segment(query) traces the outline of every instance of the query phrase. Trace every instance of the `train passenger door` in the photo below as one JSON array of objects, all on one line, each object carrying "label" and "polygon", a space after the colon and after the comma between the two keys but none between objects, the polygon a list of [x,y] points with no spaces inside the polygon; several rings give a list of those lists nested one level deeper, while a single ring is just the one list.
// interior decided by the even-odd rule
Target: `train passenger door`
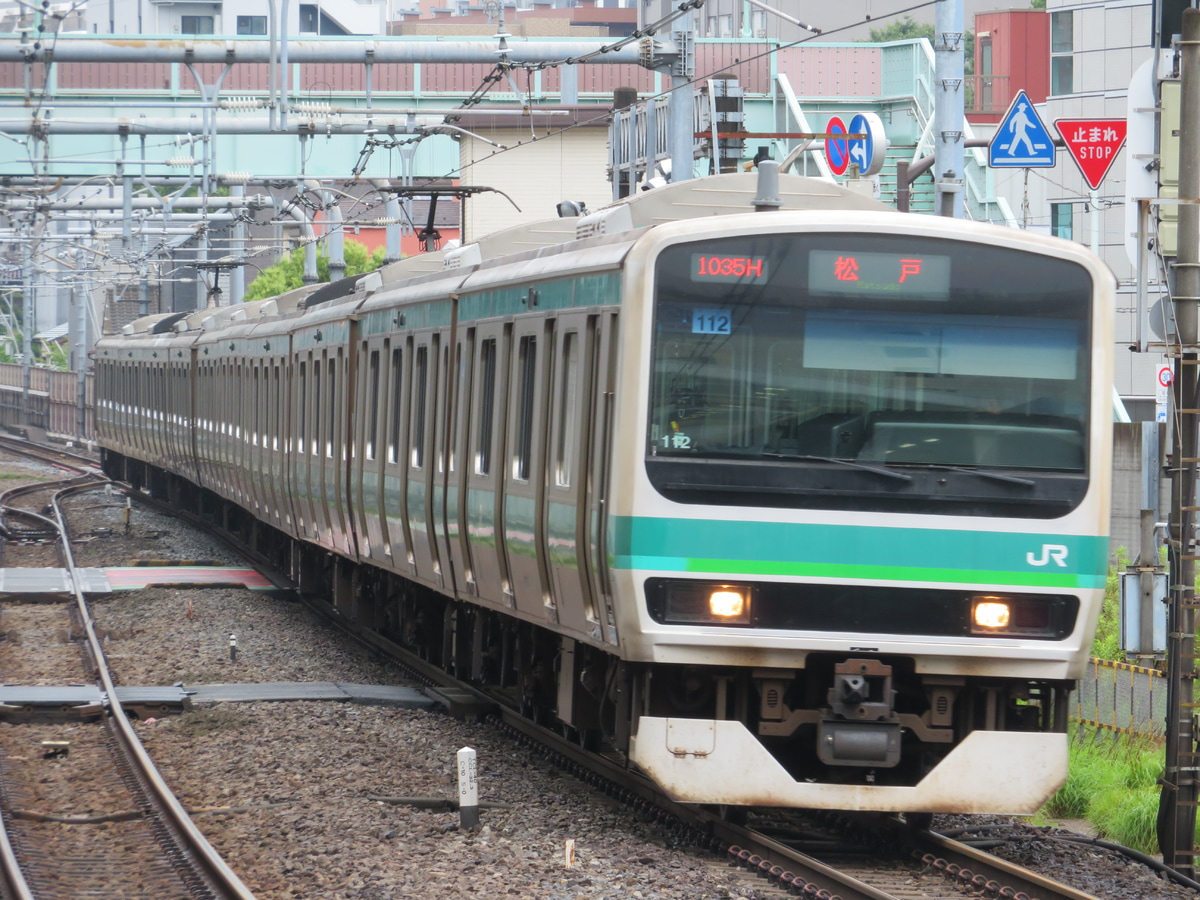
[{"label": "train passenger door", "polygon": [[261,517],[261,493],[263,482],[261,475],[260,432],[261,426],[260,359],[250,355],[245,368],[245,382],[247,393],[244,409],[244,420],[241,438],[246,473],[241,478],[243,492],[246,496],[245,506],[253,511],[256,517]]},{"label": "train passenger door", "polygon": [[198,352],[192,352],[194,374],[189,389],[191,396],[191,407],[193,416],[191,441],[193,458],[196,462],[198,484],[207,488],[210,483],[208,469],[207,405],[205,388],[208,383],[208,370],[207,363],[201,359]]},{"label": "train passenger door", "polygon": [[435,412],[437,407],[440,335],[436,334],[415,335],[409,395],[409,435],[406,478],[407,519],[411,553],[417,578],[436,587],[442,587],[444,582],[435,539],[437,517],[435,503],[441,492],[437,489],[437,454],[439,449],[436,443]]},{"label": "train passenger door", "polygon": [[547,574],[543,569],[544,555],[538,551],[546,545],[545,523],[543,513],[545,504],[544,477],[547,360],[553,336],[551,320],[540,317],[532,320],[520,320],[514,324],[510,374],[512,395],[507,424],[507,453],[504,490],[504,537],[512,591],[516,609],[535,621],[558,620]]},{"label": "train passenger door", "polygon": [[314,400],[312,428],[311,432],[316,439],[310,472],[310,494],[313,499],[314,533],[316,540],[326,546],[330,544],[330,510],[325,490],[327,463],[326,458],[331,455],[332,430],[330,426],[328,394],[331,365],[327,352],[315,355],[313,369],[313,394]]},{"label": "train passenger door", "polygon": [[352,379],[344,347],[330,348],[327,359],[327,393],[326,408],[327,428],[323,474],[323,488],[326,508],[328,512],[329,546],[346,554],[353,553],[347,513],[347,467],[349,460],[349,444],[346,417],[351,413]]},{"label": "train passenger door", "polygon": [[264,444],[267,514],[267,520],[282,531],[290,527],[289,505],[284,490],[286,476],[282,466],[283,452],[281,442],[285,441],[286,418],[281,404],[281,376],[282,362],[280,358],[266,357],[265,376],[268,380],[265,435]]},{"label": "train passenger door", "polygon": [[552,363],[549,378],[549,411],[546,448],[545,542],[540,545],[546,564],[559,623],[577,632],[599,636],[598,619],[594,607],[588,570],[587,517],[587,451],[591,430],[591,409],[587,401],[592,394],[594,374],[593,358],[596,333],[595,317],[587,314],[560,315],[555,322]]},{"label": "train passenger door", "polygon": [[460,333],[453,346],[453,355],[449,362],[445,419],[447,431],[446,438],[445,511],[443,553],[442,558],[447,561],[456,593],[467,596],[474,596],[475,588],[467,538],[466,510],[468,470],[467,451],[469,421],[467,417],[473,372],[473,351],[476,329],[470,328]]},{"label": "train passenger door", "polygon": [[509,351],[511,343],[511,326],[499,322],[476,327],[472,350],[474,375],[469,396],[471,428],[467,437],[467,455],[462,464],[467,473],[464,522],[470,565],[468,579],[473,579],[475,596],[494,605],[507,608],[512,606],[512,593],[503,538],[503,487],[505,479],[506,424],[508,415]]},{"label": "train passenger door", "polygon": [[289,401],[288,428],[283,462],[288,485],[287,493],[291,515],[290,533],[299,537],[304,535],[306,512],[302,500],[301,475],[302,457],[305,447],[301,434],[301,423],[304,418],[305,395],[307,388],[307,362],[296,354],[291,356],[290,385],[287,394]]},{"label": "train passenger door", "polygon": [[375,338],[361,343],[362,375],[358,380],[356,408],[362,412],[356,417],[352,471],[352,508],[354,529],[359,539],[360,556],[382,563],[390,554],[384,552],[387,545],[383,535],[382,482],[382,428],[386,393],[383,388],[384,364],[387,358],[387,341],[382,338]]},{"label": "train passenger door", "polygon": [[316,466],[319,443],[317,430],[320,360],[309,350],[300,364],[300,376],[301,386],[297,407],[298,416],[296,465],[295,470],[296,490],[295,495],[298,502],[298,532],[302,537],[312,540],[320,538],[315,511],[316,498],[313,492],[313,472]]},{"label": "train passenger door", "polygon": [[[451,593],[456,593],[456,580],[458,576],[454,570],[450,549],[451,540],[449,533],[452,526],[457,533],[457,517],[451,496],[457,497],[457,489],[450,490],[450,469],[453,453],[450,442],[453,431],[454,383],[456,373],[453,368],[451,333],[441,335],[439,342],[437,385],[433,410],[434,472],[430,516],[435,554],[435,567],[440,573],[444,589]],[[456,356],[458,348],[456,344],[453,349]]]},{"label": "train passenger door", "polygon": [[586,567],[593,607],[601,637],[606,643],[617,644],[618,638],[608,564],[607,521],[612,444],[618,347],[618,315],[614,312],[605,312],[595,318],[594,351],[591,362],[592,373],[591,386],[586,398],[587,417],[591,425],[582,461],[587,473],[587,484],[582,500],[587,514],[582,520],[584,531],[581,541],[586,553]]},{"label": "train passenger door", "polygon": [[384,410],[385,453],[381,491],[382,521],[381,528],[384,540],[388,542],[393,567],[404,574],[411,574],[414,561],[407,512],[407,497],[404,488],[408,457],[409,394],[407,387],[411,381],[412,342],[397,336],[390,348],[387,371],[387,397]]},{"label": "train passenger door", "polygon": [[255,417],[252,441],[255,463],[255,506],[258,517],[263,520],[269,520],[269,512],[272,506],[271,498],[272,488],[269,472],[268,440],[270,408],[270,360],[264,356],[258,356],[256,360],[255,405]]}]

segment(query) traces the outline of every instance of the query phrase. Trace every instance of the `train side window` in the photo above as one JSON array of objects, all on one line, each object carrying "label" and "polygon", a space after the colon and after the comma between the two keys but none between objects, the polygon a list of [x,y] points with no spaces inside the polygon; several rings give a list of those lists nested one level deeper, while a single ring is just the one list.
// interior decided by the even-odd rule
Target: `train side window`
[{"label": "train side window", "polygon": [[[449,423],[441,421],[442,416],[438,415],[433,425],[434,431],[433,436],[437,470],[440,474],[446,471],[445,442],[439,431],[449,428]],[[441,384],[445,386],[449,382],[450,348],[446,345],[442,350],[440,357],[439,378]],[[442,398],[434,397],[434,409],[440,411],[448,409],[448,402],[442,402]],[[441,425],[442,429],[437,428]]]},{"label": "train side window", "polygon": [[533,448],[533,426],[536,383],[537,341],[536,336],[530,335],[521,337],[518,354],[518,415],[516,423],[516,443],[513,461],[513,476],[518,480],[529,481]]},{"label": "train side window", "polygon": [[428,347],[421,347],[416,350],[413,390],[413,406],[411,456],[411,465],[415,468],[421,468],[424,464],[428,371]]},{"label": "train side window", "polygon": [[378,435],[380,372],[380,354],[378,350],[373,350],[369,357],[368,392],[365,400],[369,411],[368,425],[365,448],[365,457],[369,460],[375,460]]},{"label": "train side window", "polygon": [[302,453],[307,452],[307,414],[308,392],[308,375],[306,362],[301,362],[299,368],[299,382],[300,386],[299,397],[299,406],[298,427],[296,435],[297,447],[297,452]]},{"label": "train side window", "polygon": [[241,363],[230,363],[229,370],[230,386],[234,400],[230,424],[230,436],[240,441],[241,437],[245,397],[248,387],[245,380],[247,376]]},{"label": "train side window", "polygon": [[248,437],[252,446],[256,448],[260,447],[260,438],[262,419],[261,415],[262,393],[260,386],[260,375],[261,367],[255,363],[252,367],[252,379],[253,391],[251,408],[252,418],[250,424]]},{"label": "train side window", "polygon": [[250,367],[238,362],[234,368],[234,373],[237,402],[236,417],[234,423],[234,435],[238,441],[243,441],[248,436],[249,428],[250,406],[248,392],[250,388],[248,371]]},{"label": "train side window", "polygon": [[475,456],[475,472],[480,475],[489,475],[491,471],[491,464],[494,422],[497,354],[497,342],[495,338],[488,338],[481,342],[480,357],[480,402],[478,440]]},{"label": "train side window", "polygon": [[453,411],[449,424],[450,429],[449,448],[449,470],[454,473],[458,468],[458,453],[459,419],[462,413],[463,406],[469,396],[469,385],[467,381],[467,355],[464,351],[464,345],[461,341],[455,345],[455,367],[456,371],[454,385],[455,396],[453,406]]},{"label": "train side window", "polygon": [[280,451],[281,428],[283,421],[283,412],[281,406],[280,366],[277,362],[273,367],[273,400],[272,407],[274,415],[271,441],[273,451]]},{"label": "train side window", "polygon": [[557,486],[570,487],[576,449],[576,433],[578,426],[578,332],[570,332],[563,335],[558,421],[558,432],[556,436],[555,468]]},{"label": "train side window", "polygon": [[263,361],[259,367],[261,374],[261,385],[262,389],[259,395],[258,430],[258,445],[263,449],[269,449],[269,438],[272,414],[271,408],[270,393],[272,386],[270,361]]},{"label": "train side window", "polygon": [[311,454],[318,457],[320,453],[322,417],[322,397],[321,388],[322,382],[321,375],[322,365],[320,359],[314,359],[312,365],[313,388],[312,393],[313,399],[312,434],[313,439],[311,447]]},{"label": "train side window", "polygon": [[250,378],[250,367],[239,362],[233,368],[237,400],[236,415],[233,425],[234,436],[240,443],[248,436],[251,411],[249,402]]},{"label": "train side window", "polygon": [[327,401],[328,419],[325,449],[327,458],[334,458],[335,441],[340,444],[338,439],[336,389],[338,360],[330,358],[327,362],[327,388],[328,394]]},{"label": "train side window", "polygon": [[237,367],[237,384],[239,388],[239,393],[237,427],[237,438],[244,443],[250,441],[253,428],[254,407],[253,397],[250,393],[253,387],[251,379],[254,368],[252,364],[243,365],[239,363]]},{"label": "train side window", "polygon": [[402,423],[401,418],[401,391],[403,383],[403,352],[401,348],[394,348],[391,355],[391,388],[389,394],[388,413],[390,417],[390,426],[388,444],[387,461],[393,464],[398,463],[400,458],[399,453]]},{"label": "train side window", "polygon": [[258,403],[256,444],[263,449],[269,449],[269,437],[271,422],[270,392],[272,387],[270,363],[262,360],[259,366],[261,390],[258,395]]}]

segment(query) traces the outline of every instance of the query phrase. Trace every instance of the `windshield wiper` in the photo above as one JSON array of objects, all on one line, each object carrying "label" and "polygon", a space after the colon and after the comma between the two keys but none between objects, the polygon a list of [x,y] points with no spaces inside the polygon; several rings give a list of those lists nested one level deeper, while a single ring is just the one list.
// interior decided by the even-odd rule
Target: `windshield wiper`
[{"label": "windshield wiper", "polygon": [[1030,479],[985,470],[981,470],[957,466],[938,464],[917,464],[924,468],[941,471],[951,471],[976,476],[980,478],[993,480],[1030,487],[1037,487],[1037,482]]},{"label": "windshield wiper", "polygon": [[812,461],[836,464],[907,482],[913,482],[913,476],[876,466],[872,466],[848,460],[821,456],[788,454],[769,451],[765,451],[760,455],[767,457],[791,460]]}]

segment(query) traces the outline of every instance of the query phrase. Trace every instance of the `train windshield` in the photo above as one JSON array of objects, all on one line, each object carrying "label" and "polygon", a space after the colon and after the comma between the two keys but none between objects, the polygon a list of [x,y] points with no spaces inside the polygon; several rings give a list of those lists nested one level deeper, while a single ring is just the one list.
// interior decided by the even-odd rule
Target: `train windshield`
[{"label": "train windshield", "polygon": [[681,501],[828,506],[831,494],[854,495],[865,509],[931,501],[970,505],[981,511],[1050,517],[1079,501],[1086,486],[1090,353],[1091,278],[1083,266],[1057,258],[963,241],[899,235],[802,233],[731,238],[674,246],[661,253],[655,272],[655,321],[647,466],[658,490]]}]

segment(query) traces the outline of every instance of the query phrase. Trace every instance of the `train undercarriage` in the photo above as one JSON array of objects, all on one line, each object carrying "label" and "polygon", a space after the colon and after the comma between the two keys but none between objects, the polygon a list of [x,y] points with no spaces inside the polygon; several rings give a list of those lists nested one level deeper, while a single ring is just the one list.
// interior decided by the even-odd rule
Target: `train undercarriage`
[{"label": "train undercarriage", "polygon": [[[382,569],[358,564],[316,546],[298,542],[213,493],[142,463],[109,455],[105,469],[114,477],[213,522],[292,580],[301,592],[370,643],[399,645],[431,666],[475,685],[537,723],[557,730],[582,745],[639,766],[680,799],[729,805],[776,805],[928,812],[1033,812],[1065,776],[1065,740],[1070,682],[921,674],[912,658],[813,652],[802,669],[744,669],[635,663],[496,610],[456,600]],[[996,781],[1028,780],[1028,789],[1001,793],[977,791],[981,768]],[[1028,759],[1050,760],[1035,774],[1021,769]]]}]

